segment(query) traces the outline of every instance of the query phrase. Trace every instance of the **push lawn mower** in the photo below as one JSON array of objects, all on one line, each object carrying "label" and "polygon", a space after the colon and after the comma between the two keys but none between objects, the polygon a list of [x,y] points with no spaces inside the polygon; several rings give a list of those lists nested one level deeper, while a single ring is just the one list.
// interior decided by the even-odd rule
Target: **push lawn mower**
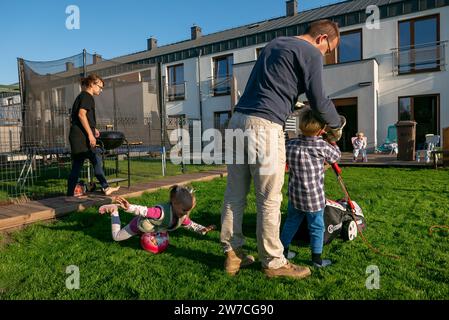
[{"label": "push lawn mower", "polygon": [[[362,210],[358,204],[351,200],[346,187],[341,176],[341,170],[337,163],[333,163],[332,167],[337,177],[337,179],[345,194],[345,198],[335,201],[326,199],[326,204],[324,214],[325,231],[324,238],[324,244],[328,244],[335,238],[340,237],[345,240],[350,241],[354,240],[358,234],[358,230],[364,230],[366,227],[366,222]],[[309,233],[307,223],[303,221],[294,238],[305,242],[309,242]]]}]

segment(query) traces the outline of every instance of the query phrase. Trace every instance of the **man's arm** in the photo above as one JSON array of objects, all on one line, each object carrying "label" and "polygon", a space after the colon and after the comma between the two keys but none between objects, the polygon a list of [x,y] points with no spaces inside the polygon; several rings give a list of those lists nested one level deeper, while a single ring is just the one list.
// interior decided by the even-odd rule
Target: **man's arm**
[{"label": "man's arm", "polygon": [[86,131],[87,132],[90,145],[91,148],[95,148],[96,144],[96,139],[90,127],[87,117],[87,110],[83,108],[80,108],[78,114],[78,116],[83,127]]},{"label": "man's arm", "polygon": [[305,84],[305,93],[312,109],[318,112],[321,117],[330,128],[341,128],[341,120],[332,101],[326,97],[323,85],[322,75],[323,69],[323,65],[321,57],[317,56],[312,59],[308,65],[307,63],[308,72],[303,73],[306,75]]}]

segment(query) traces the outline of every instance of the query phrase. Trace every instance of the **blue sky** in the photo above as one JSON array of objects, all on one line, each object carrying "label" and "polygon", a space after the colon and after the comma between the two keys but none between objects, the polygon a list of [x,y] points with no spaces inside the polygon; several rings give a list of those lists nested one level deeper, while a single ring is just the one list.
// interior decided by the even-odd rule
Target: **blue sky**
[{"label": "blue sky", "polygon": [[[146,49],[146,39],[152,36],[158,39],[159,46],[189,39],[191,25],[196,24],[202,28],[203,34],[208,34],[247,24],[285,15],[285,0],[126,0],[107,1],[103,0],[24,0],[6,1],[0,0],[0,10],[2,17],[0,21],[0,84],[10,84],[18,81],[17,70],[17,57],[35,61],[46,61],[59,59],[80,53],[84,48],[90,53],[97,53],[106,58],[112,58]],[[74,4],[80,9],[80,30],[70,30],[66,29],[66,7]],[[299,0],[299,10],[301,11],[341,1],[335,0]]]}]

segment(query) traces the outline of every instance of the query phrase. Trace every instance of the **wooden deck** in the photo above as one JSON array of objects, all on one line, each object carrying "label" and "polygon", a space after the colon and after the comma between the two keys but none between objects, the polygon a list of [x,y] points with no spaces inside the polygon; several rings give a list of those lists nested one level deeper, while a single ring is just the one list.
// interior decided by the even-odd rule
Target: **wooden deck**
[{"label": "wooden deck", "polygon": [[434,164],[433,160],[429,162],[425,162],[423,161],[419,162],[415,161],[404,161],[398,160],[396,155],[382,154],[367,154],[368,162],[361,162],[361,155],[357,162],[353,162],[352,153],[348,153],[344,152],[340,161],[339,164],[342,167],[346,166],[363,167],[395,167],[418,168],[434,168]]},{"label": "wooden deck", "polygon": [[82,211],[93,206],[98,206],[112,203],[114,197],[120,195],[126,197],[137,197],[141,195],[145,192],[153,192],[162,189],[166,189],[175,184],[182,185],[199,181],[207,181],[227,175],[225,168],[221,170],[213,170],[167,177],[163,179],[133,186],[129,188],[123,187],[117,192],[110,196],[105,196],[100,193],[94,193],[79,198],[71,197],[58,197],[35,201],[25,202],[27,203],[0,206],[0,231],[18,228],[31,223],[58,218],[75,211]]}]

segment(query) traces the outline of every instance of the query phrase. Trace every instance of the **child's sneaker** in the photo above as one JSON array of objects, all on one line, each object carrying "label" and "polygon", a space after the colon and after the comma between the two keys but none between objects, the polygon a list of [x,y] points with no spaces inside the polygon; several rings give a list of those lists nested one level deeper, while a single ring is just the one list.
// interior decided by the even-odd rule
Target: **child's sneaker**
[{"label": "child's sneaker", "polygon": [[324,259],[320,262],[322,263],[320,264],[316,262],[313,262],[313,265],[318,268],[322,268],[328,266],[332,264],[331,260]]},{"label": "child's sneaker", "polygon": [[286,254],[287,259],[293,259],[296,255],[296,253],[292,251],[288,251],[287,256]]}]

